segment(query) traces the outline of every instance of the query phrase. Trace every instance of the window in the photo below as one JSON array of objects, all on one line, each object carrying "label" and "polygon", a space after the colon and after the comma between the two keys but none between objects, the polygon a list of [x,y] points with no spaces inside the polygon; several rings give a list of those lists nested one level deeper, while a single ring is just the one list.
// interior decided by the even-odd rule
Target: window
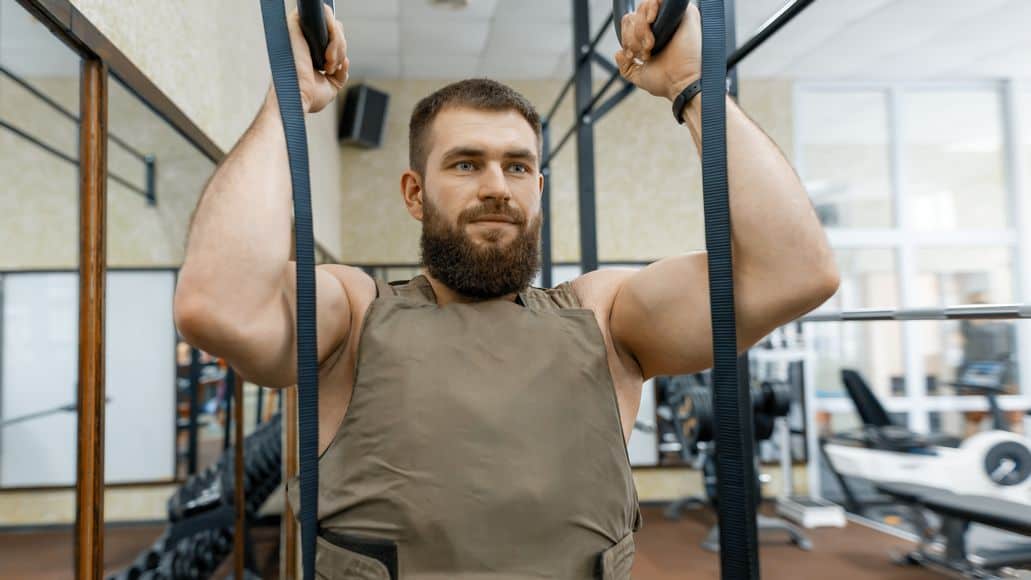
[{"label": "window", "polygon": [[[842,278],[840,290],[821,310],[910,307],[942,307],[962,304],[1027,302],[1029,298],[1018,277],[1028,249],[1022,247],[1011,209],[1017,205],[1008,159],[1021,160],[1025,168],[1024,197],[1031,193],[1031,90],[1016,91],[1013,106],[1003,106],[1008,91],[1003,83],[975,82],[963,84],[799,84],[796,90],[796,164],[835,249]],[[973,361],[985,359],[1006,364],[1004,407],[1016,409],[1031,407],[1030,386],[1020,386],[1021,369],[1031,364],[1031,350],[1024,346],[1027,321],[986,321],[851,322],[807,324],[818,410],[843,425],[840,415],[854,412],[845,399],[840,377],[841,368],[856,368],[887,407],[906,416],[909,428],[961,434],[967,425],[965,415],[986,407],[983,400],[956,389],[954,384]],[[1021,149],[1013,156],[1006,139],[1011,110],[1022,120],[1011,128]],[[834,192],[863,193],[863,203],[851,203],[826,195],[828,182]]]},{"label": "window", "polygon": [[892,226],[895,218],[892,207],[887,103],[885,91],[806,91],[799,96],[798,113],[799,165],[804,168],[804,180],[818,214],[825,226],[847,228],[886,228]]},{"label": "window", "polygon": [[[67,486],[75,483],[77,416],[66,407],[75,403],[78,365],[78,287],[77,280],[79,237],[78,127],[80,76],[80,58],[12,0],[0,0],[0,225],[0,354],[0,437],[0,488]],[[19,513],[0,513],[0,525],[35,524],[39,521],[19,521]]]},{"label": "window", "polygon": [[[916,304],[936,306],[987,303],[1010,303],[1014,301],[1014,267],[1011,249],[1004,247],[939,247],[922,249],[917,252]],[[1010,391],[1016,394],[1017,346],[1016,322],[1008,320],[951,320],[947,321],[914,323],[922,348],[921,352],[925,371],[932,380],[931,395],[957,395],[951,385],[967,365],[981,361],[1005,361],[1009,368],[1004,376]]]},{"label": "window", "polygon": [[943,230],[1003,228],[1010,225],[1005,178],[1001,120],[1000,91],[991,89],[964,90],[915,90],[903,92],[902,103],[905,121],[902,125],[904,148],[904,194],[912,224],[918,230]]}]

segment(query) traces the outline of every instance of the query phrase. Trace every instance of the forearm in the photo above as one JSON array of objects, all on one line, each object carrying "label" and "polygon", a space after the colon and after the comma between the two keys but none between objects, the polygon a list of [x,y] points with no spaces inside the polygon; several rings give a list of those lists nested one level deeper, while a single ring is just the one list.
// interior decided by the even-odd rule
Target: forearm
[{"label": "forearm", "polygon": [[[824,267],[831,258],[826,237],[799,177],[777,146],[728,96],[726,121],[728,178],[735,270],[770,280],[769,276],[796,276],[813,267]],[[685,109],[684,117],[697,148],[701,152],[701,97],[694,99]]]},{"label": "forearm", "polygon": [[291,255],[291,188],[284,135],[274,92],[270,90],[265,102],[251,126],[219,167],[206,186],[194,214],[189,233],[185,259],[180,275],[179,292],[233,312],[223,312],[243,316],[269,302],[280,289]]}]

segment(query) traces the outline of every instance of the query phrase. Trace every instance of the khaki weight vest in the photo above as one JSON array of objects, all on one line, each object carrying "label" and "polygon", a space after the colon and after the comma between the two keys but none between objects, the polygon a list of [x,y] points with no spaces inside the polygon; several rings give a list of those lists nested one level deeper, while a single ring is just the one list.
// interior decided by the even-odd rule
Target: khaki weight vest
[{"label": "khaki weight vest", "polygon": [[[518,302],[496,300],[440,307],[428,279],[421,276],[398,286],[377,281],[377,297],[369,309],[361,332],[352,400],[340,428],[320,460],[317,577],[330,579],[481,580],[485,579],[629,579],[634,550],[633,533],[640,525],[640,516],[604,341],[593,312],[582,308],[568,283],[551,290],[531,288],[519,294]],[[287,487],[296,514],[299,506],[296,480]]]}]

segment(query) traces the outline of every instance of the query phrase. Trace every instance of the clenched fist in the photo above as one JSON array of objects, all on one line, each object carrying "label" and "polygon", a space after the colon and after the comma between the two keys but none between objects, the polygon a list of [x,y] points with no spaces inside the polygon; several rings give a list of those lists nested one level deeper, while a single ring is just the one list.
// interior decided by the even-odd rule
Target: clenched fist
[{"label": "clenched fist", "polygon": [[300,17],[296,9],[288,16],[288,25],[303,108],[306,113],[314,113],[321,110],[334,100],[348,79],[349,61],[346,55],[347,46],[342,24],[336,18],[329,6],[325,4],[325,20],[328,26],[329,40],[325,55],[326,71],[314,71],[309,49],[300,25]]},{"label": "clenched fist", "polygon": [[701,76],[701,17],[698,9],[694,4],[690,4],[679,27],[668,45],[657,55],[651,54],[655,41],[651,28],[658,14],[661,0],[643,0],[634,11],[626,14],[621,21],[621,37],[623,49],[615,54],[615,60],[623,77],[653,95],[674,100],[680,92]]}]

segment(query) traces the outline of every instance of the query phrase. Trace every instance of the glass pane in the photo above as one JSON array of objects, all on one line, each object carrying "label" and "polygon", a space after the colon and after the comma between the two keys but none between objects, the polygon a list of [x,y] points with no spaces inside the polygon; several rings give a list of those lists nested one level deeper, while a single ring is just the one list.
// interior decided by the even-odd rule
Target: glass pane
[{"label": "glass pane", "polygon": [[857,370],[877,396],[881,398],[904,395],[903,385],[904,367],[901,327],[899,323],[890,321],[834,323],[833,322],[811,323],[815,357],[813,364],[817,397],[848,397],[842,382],[841,369]]},{"label": "glass pane", "polygon": [[[1023,175],[1027,176],[1031,175],[1031,89],[1018,93],[1018,99],[1017,108],[1019,112],[1020,124],[1018,139],[1022,146],[1022,153]],[[1031,190],[1025,182],[1024,187],[1024,196],[1031,196]]]},{"label": "glass pane", "polygon": [[923,306],[948,306],[960,304],[1005,303],[1014,301],[1014,267],[1012,250],[1005,247],[936,247],[919,249],[916,254],[916,263],[918,274],[916,289],[917,304]]},{"label": "glass pane", "polygon": [[[817,355],[813,363],[816,375],[818,394],[823,397],[846,397],[841,378],[841,369],[846,368],[859,371],[878,395],[887,396],[898,377],[904,376],[900,325],[892,322],[813,323],[811,331]],[[896,272],[896,254],[892,249],[836,249],[835,256],[841,276],[839,291],[821,308],[832,311],[897,305],[900,301]]]},{"label": "glass pane", "polygon": [[904,93],[903,100],[904,193],[910,217],[917,230],[939,230],[1003,228],[1011,224],[1008,215],[999,93],[992,90],[955,90],[951,91],[917,91]]},{"label": "glass pane", "polygon": [[[172,309],[176,272],[183,259],[190,215],[215,164],[114,76],[109,78],[108,193],[108,230],[109,300],[116,300],[120,308],[108,314],[108,391],[111,396],[106,418],[106,473],[108,483],[167,481],[188,476],[192,467],[199,472],[222,456],[226,429],[228,390],[225,362],[199,352],[195,371],[191,374],[191,348],[176,338]],[[191,393],[196,390],[196,429],[191,428]]]},{"label": "glass pane", "polygon": [[[0,0],[0,491],[0,555],[0,578],[69,577],[73,566],[73,527],[76,515],[72,491],[76,482],[79,285],[79,229],[78,126],[81,59],[14,0]],[[11,532],[16,528],[47,528],[46,535],[33,531]],[[43,547],[47,557],[39,557]]]},{"label": "glass pane", "polygon": [[896,255],[893,250],[885,248],[875,249],[835,249],[834,254],[841,278],[841,282],[837,293],[820,308],[834,310],[894,306],[900,303],[896,271]]},{"label": "glass pane", "polygon": [[[1000,363],[1007,368],[999,370],[999,387],[1008,392],[1017,392],[1017,334],[1014,322],[1003,320],[951,320],[913,323],[921,348],[924,364],[930,383],[929,394],[940,396],[958,394],[953,384],[967,371],[977,371],[969,365],[986,361]],[[962,304],[1007,303],[1015,301],[1012,255],[1010,248],[990,247],[940,247],[919,249],[916,254],[917,271],[916,292],[917,304],[924,306],[945,306]]]},{"label": "glass pane", "polygon": [[805,91],[798,96],[798,115],[800,164],[803,179],[822,222],[829,227],[858,228],[891,227],[895,221],[891,193],[889,137],[886,94],[881,91],[850,92],[842,91]]}]

